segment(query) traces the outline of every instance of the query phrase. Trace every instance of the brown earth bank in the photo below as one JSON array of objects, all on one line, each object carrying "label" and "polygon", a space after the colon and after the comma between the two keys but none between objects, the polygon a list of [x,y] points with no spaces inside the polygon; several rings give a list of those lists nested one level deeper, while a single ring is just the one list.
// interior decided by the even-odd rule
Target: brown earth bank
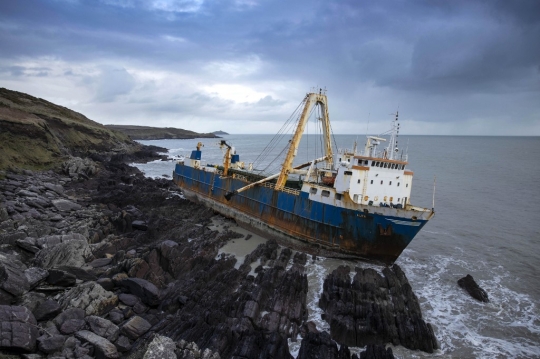
[{"label": "brown earth bank", "polygon": [[215,212],[186,200],[170,180],[145,178],[140,171],[123,163],[134,157],[101,158],[95,157],[66,162],[60,171],[36,171],[0,172],[0,199],[0,355],[21,355],[25,358],[292,358],[287,340],[302,340],[297,358],[359,358],[356,354],[351,355],[347,345],[367,346],[360,358],[394,358],[389,343],[430,352],[437,348],[431,327],[422,321],[417,300],[401,270],[396,265],[380,274],[358,270],[352,284],[348,268],[339,268],[326,278],[320,304],[331,327],[331,333],[319,332],[314,324],[307,321],[308,310],[306,304],[308,288],[306,265],[318,259],[278,246],[274,240],[261,244],[238,265],[233,255],[219,255],[219,249],[229,241],[250,239],[227,229],[220,232],[210,229]]},{"label": "brown earth bank", "polygon": [[106,125],[107,128],[116,131],[120,132],[128,136],[134,140],[149,140],[172,139],[183,139],[206,138],[220,138],[215,133],[199,133],[187,130],[167,127],[168,128],[162,128],[145,126],[123,125]]},{"label": "brown earth bank", "polygon": [[123,133],[111,130],[79,113],[36,97],[23,93],[0,88],[0,170],[13,168],[36,169],[43,170],[57,167],[71,156],[85,157],[94,154],[102,156],[112,156],[120,154],[130,154],[141,150],[141,145],[131,139]]}]

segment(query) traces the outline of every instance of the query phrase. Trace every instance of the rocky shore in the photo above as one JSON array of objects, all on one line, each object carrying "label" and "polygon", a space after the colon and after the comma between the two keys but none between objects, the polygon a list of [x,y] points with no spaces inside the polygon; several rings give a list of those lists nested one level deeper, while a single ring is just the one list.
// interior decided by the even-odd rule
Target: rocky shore
[{"label": "rocky shore", "polygon": [[[30,358],[292,358],[288,343],[302,341],[297,358],[394,358],[389,344],[431,352],[438,347],[431,326],[423,321],[418,301],[400,268],[396,266],[379,271],[357,268],[352,281],[349,267],[340,267],[326,278],[320,304],[331,333],[318,330],[315,323],[308,321],[306,266],[317,259],[267,241],[259,245],[240,263],[235,256],[220,252],[220,248],[232,241],[245,241],[251,238],[231,230],[224,218],[222,230],[213,230],[212,222],[217,217],[211,210],[186,200],[170,180],[145,178],[142,173],[124,162],[152,155],[152,150],[129,156],[74,158],[64,163],[59,171],[36,171],[0,172],[0,355]],[[366,348],[362,353],[352,355],[349,346]]]}]

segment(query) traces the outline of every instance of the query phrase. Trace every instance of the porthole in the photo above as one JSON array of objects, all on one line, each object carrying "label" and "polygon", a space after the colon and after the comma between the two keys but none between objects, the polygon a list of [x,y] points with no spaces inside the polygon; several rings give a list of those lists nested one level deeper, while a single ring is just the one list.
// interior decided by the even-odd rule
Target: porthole
[{"label": "porthole", "polygon": [[371,184],[373,184],[373,180],[371,180]]},{"label": "porthole", "polygon": [[381,180],[380,184],[382,185],[383,184],[383,180]]},{"label": "porthole", "polygon": [[358,178],[357,183],[360,184],[361,182],[360,178],[359,180]]},{"label": "porthole", "polygon": [[389,185],[392,185],[392,181],[391,182],[390,180]]},{"label": "porthole", "polygon": [[310,193],[312,194],[316,194],[317,192],[317,188],[313,187],[311,188],[310,189]]},{"label": "porthole", "polygon": [[397,184],[398,188],[400,185],[399,181]]},{"label": "porthole", "polygon": [[328,197],[330,196],[330,192],[327,190],[323,190],[321,193],[322,197]]},{"label": "porthole", "polygon": [[341,200],[342,198],[342,194],[335,193],[337,194],[335,196],[336,200]]}]

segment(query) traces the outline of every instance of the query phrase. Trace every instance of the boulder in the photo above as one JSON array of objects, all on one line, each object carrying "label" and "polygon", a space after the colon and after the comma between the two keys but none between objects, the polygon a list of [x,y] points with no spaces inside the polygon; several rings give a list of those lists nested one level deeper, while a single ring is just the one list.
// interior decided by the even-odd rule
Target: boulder
[{"label": "boulder", "polygon": [[138,297],[145,303],[151,306],[155,306],[159,304],[159,289],[155,285],[148,281],[140,278],[127,278],[119,281],[118,284],[119,286],[127,289],[132,294]]},{"label": "boulder", "polygon": [[86,241],[76,240],[72,240],[72,241],[60,243],[49,247],[47,246],[37,253],[35,260],[36,265],[42,268],[48,269],[56,267],[67,266],[82,267],[85,263],[87,258],[90,258],[91,252],[89,245]]},{"label": "boulder", "polygon": [[39,350],[46,353],[53,353],[61,350],[66,340],[66,337],[62,335],[54,335],[50,336],[46,335],[37,339],[38,345]]},{"label": "boulder", "polygon": [[108,312],[118,304],[118,298],[114,293],[107,291],[101,286],[95,282],[86,282],[76,287],[72,288],[61,296],[59,300],[60,305],[64,308],[73,307],[83,309],[87,315],[102,315]]},{"label": "boulder", "polygon": [[0,253],[0,289],[16,297],[21,295],[30,289],[30,285],[24,273],[27,268],[21,261],[12,256]]},{"label": "boulder", "polygon": [[37,267],[30,267],[24,271],[24,274],[29,284],[30,289],[32,289],[36,287],[37,286],[48,277],[49,273],[47,270]]},{"label": "boulder", "polygon": [[330,336],[326,331],[319,333],[308,333],[302,341],[301,345],[297,359],[338,359],[339,350],[338,350],[336,342],[333,341]]},{"label": "boulder", "polygon": [[45,321],[51,319],[55,317],[60,313],[62,309],[58,302],[52,299],[48,299],[39,304],[33,311],[33,313],[37,321]]},{"label": "boulder", "polygon": [[49,275],[46,280],[49,284],[53,285],[66,287],[73,286],[76,284],[76,276],[70,273],[61,270],[53,269],[49,269]]},{"label": "boulder", "polygon": [[28,308],[20,306],[10,306],[0,305],[0,348],[11,350],[20,350],[30,352],[35,351],[38,332],[37,327],[37,323],[35,318]]},{"label": "boulder", "polygon": [[85,313],[84,309],[78,308],[67,308],[53,319],[52,322],[57,326],[55,327],[60,328],[65,321],[73,319],[82,320],[84,321]]},{"label": "boulder", "polygon": [[82,206],[76,203],[66,199],[55,199],[51,201],[53,206],[59,211],[62,212],[79,211],[82,207]]},{"label": "boulder", "polygon": [[91,331],[98,335],[107,339],[112,342],[115,342],[118,338],[120,330],[118,326],[117,326],[112,322],[106,319],[96,316],[89,316],[85,318],[87,323],[90,327]]},{"label": "boulder", "polygon": [[466,276],[458,280],[458,285],[463,288],[475,299],[482,302],[489,302],[488,293],[478,285],[470,274],[467,274]]},{"label": "boulder", "polygon": [[391,348],[385,348],[384,346],[380,345],[373,345],[369,344],[371,345],[367,345],[366,350],[360,353],[360,359],[393,359],[395,358],[393,354],[393,352]]},{"label": "boulder", "polygon": [[60,332],[67,335],[72,334],[83,329],[84,328],[86,324],[85,320],[79,319],[69,319],[65,321],[64,321],[59,328]]},{"label": "boulder", "polygon": [[122,334],[126,335],[130,339],[134,340],[138,339],[141,335],[145,334],[151,327],[150,323],[144,319],[138,316],[133,316],[122,326],[121,330]]},{"label": "boulder", "polygon": [[94,356],[99,359],[108,358],[117,358],[120,356],[117,349],[115,345],[108,340],[89,331],[82,330],[75,333],[76,338],[84,342],[90,343],[94,348]]},{"label": "boulder", "polygon": [[168,337],[159,335],[155,335],[153,339],[148,346],[143,358],[144,359],[176,359],[176,352],[175,354],[176,344],[172,339]]}]

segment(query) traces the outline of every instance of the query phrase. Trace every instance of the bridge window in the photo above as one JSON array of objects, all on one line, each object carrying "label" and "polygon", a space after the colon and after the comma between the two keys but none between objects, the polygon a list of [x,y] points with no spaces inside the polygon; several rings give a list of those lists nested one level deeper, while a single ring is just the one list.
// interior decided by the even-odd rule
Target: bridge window
[{"label": "bridge window", "polygon": [[383,184],[383,180],[381,180],[380,184],[382,185]]},{"label": "bridge window", "polygon": [[328,197],[330,196],[330,192],[327,190],[323,190],[321,194],[323,197]]},{"label": "bridge window", "polygon": [[360,178],[359,180],[358,178],[357,183],[360,184],[361,182]]},{"label": "bridge window", "polygon": [[352,175],[352,171],[346,171],[345,170],[344,175]]},{"label": "bridge window", "polygon": [[317,188],[313,187],[311,188],[310,189],[310,193],[312,194],[316,194],[317,192]]},{"label": "bridge window", "polygon": [[373,184],[373,180],[371,180],[371,184]]},{"label": "bridge window", "polygon": [[400,183],[398,181],[397,186],[400,186]]},{"label": "bridge window", "polygon": [[392,181],[391,182],[390,180],[389,185],[392,185]]},{"label": "bridge window", "polygon": [[364,160],[364,164],[367,165],[368,165],[369,161],[368,160]]},{"label": "bridge window", "polygon": [[372,167],[375,166],[375,161],[372,161],[371,164]]},{"label": "bridge window", "polygon": [[387,168],[388,167],[388,163],[385,162],[384,164],[384,168]]}]

